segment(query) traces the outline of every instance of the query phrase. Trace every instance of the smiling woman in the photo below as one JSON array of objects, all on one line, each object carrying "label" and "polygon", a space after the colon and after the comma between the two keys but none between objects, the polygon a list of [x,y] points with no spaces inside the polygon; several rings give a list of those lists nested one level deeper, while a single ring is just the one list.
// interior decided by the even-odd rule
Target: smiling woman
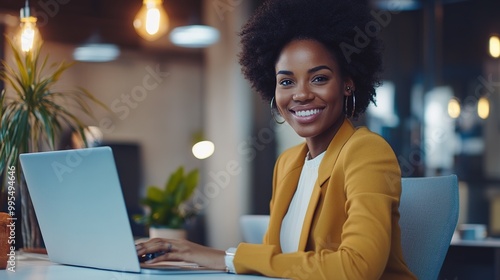
[{"label": "smiling woman", "polygon": [[239,58],[245,76],[264,100],[270,101],[271,105],[305,142],[287,150],[277,159],[274,172],[269,226],[261,244],[240,243],[236,248],[230,248],[225,252],[181,240],[154,240],[138,245],[138,254],[152,253],[169,249],[169,253],[156,258],[153,262],[164,260],[181,260],[198,263],[199,265],[240,274],[261,274],[266,276],[301,279],[414,279],[402,256],[398,209],[401,192],[401,172],[395,155],[388,143],[381,137],[363,127],[355,128],[348,118],[357,118],[374,99],[381,62],[379,43],[375,35],[355,53],[344,56],[340,44],[355,45],[357,30],[363,30],[372,20],[367,7],[357,1],[347,0],[267,0],[256,12],[241,32],[242,51]]}]

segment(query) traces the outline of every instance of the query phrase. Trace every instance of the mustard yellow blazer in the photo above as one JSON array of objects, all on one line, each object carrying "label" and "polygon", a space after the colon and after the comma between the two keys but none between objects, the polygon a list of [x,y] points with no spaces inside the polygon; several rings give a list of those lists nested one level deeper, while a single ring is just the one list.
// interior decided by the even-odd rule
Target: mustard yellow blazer
[{"label": "mustard yellow blazer", "polygon": [[416,278],[408,269],[402,256],[398,209],[401,190],[401,172],[393,150],[383,138],[365,128],[355,129],[350,121],[346,119],[327,149],[318,171],[318,176],[306,214],[299,243],[298,252],[282,254],[280,244],[280,234],[281,224],[297,187],[300,174],[308,150],[305,143],[285,151],[276,162],[273,179],[273,193],[270,205],[270,224],[262,244],[240,243],[233,261],[237,273],[246,274],[254,273],[274,277],[297,279],[323,279],[327,280],[342,279],[364,280],[371,279],[392,279],[403,280]]}]

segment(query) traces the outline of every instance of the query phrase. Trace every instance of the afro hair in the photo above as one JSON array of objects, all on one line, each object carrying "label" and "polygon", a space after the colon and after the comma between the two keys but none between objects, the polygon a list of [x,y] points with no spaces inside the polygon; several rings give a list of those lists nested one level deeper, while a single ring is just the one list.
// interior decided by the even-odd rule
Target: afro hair
[{"label": "afro hair", "polygon": [[372,16],[365,1],[359,0],[268,0],[263,3],[244,26],[240,33],[242,49],[239,55],[239,60],[244,76],[265,101],[270,101],[275,93],[276,82],[275,73],[275,64],[280,53],[286,44],[296,39],[309,39],[321,42],[334,56],[339,64],[343,76],[351,78],[354,82],[356,102],[355,111],[353,117],[357,117],[366,110],[370,102],[375,103],[376,87],[380,85],[379,77],[382,67],[381,43],[377,36],[382,27]]}]

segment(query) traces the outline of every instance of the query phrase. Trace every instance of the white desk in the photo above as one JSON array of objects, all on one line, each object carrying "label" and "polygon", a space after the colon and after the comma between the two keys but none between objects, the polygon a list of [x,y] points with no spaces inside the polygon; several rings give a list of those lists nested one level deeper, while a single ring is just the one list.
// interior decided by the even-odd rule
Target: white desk
[{"label": "white desk", "polygon": [[15,272],[4,270],[0,270],[0,279],[5,280],[94,280],[166,280],[170,279],[181,280],[194,280],[198,279],[203,280],[218,280],[223,279],[234,280],[256,280],[275,279],[260,276],[246,275],[237,275],[225,273],[215,274],[194,274],[160,275],[139,274],[110,271],[77,267],[55,264],[43,259],[32,258],[21,256],[16,262]]}]

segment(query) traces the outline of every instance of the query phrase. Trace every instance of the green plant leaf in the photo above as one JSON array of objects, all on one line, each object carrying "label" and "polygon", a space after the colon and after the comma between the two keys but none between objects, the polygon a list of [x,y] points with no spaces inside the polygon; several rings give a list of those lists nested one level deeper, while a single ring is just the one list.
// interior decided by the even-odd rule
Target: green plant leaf
[{"label": "green plant leaf", "polygon": [[189,199],[193,194],[195,189],[198,184],[199,178],[199,172],[196,168],[195,170],[193,170],[186,175],[185,183],[186,185],[186,192],[185,192],[183,197],[182,198],[184,201]]},{"label": "green plant leaf", "polygon": [[184,200],[185,194],[187,190],[186,185],[184,178],[177,184],[176,191],[172,194],[170,195],[172,196],[174,201],[174,204],[177,208]]},{"label": "green plant leaf", "polygon": [[176,171],[171,174],[165,188],[166,193],[164,194],[169,195],[173,194],[178,186],[179,182],[181,182],[183,178],[184,170],[184,169],[181,165]]},{"label": "green plant leaf", "polygon": [[156,187],[149,187],[145,198],[140,203],[150,208],[149,213],[134,221],[144,223],[150,226],[156,226],[174,228],[182,228],[187,218],[196,214],[197,210],[184,207],[186,202],[192,195],[198,183],[199,177],[199,172],[196,168],[185,175],[183,166],[181,166],[170,174],[163,189]]},{"label": "green plant leaf", "polygon": [[147,192],[146,197],[152,201],[160,203],[163,201],[163,191],[158,188],[154,186],[151,186],[147,188]]},{"label": "green plant leaf", "polygon": [[[30,52],[26,53],[19,50],[8,37],[5,38],[12,52],[9,62],[5,60],[1,62],[0,75],[7,89],[14,93],[7,95],[7,91],[2,91],[0,95],[0,174],[4,174],[6,166],[13,165],[18,165],[18,157],[20,153],[38,151],[40,147],[47,146],[51,149],[55,148],[56,140],[65,125],[82,131],[86,125],[77,117],[82,113],[86,116],[93,118],[89,103],[95,104],[109,111],[108,107],[83,88],[79,88],[63,91],[54,89],[64,72],[75,64],[74,62],[60,62],[49,65],[48,61],[49,55],[40,60],[41,43]],[[1,182],[2,189],[5,182]]]}]

